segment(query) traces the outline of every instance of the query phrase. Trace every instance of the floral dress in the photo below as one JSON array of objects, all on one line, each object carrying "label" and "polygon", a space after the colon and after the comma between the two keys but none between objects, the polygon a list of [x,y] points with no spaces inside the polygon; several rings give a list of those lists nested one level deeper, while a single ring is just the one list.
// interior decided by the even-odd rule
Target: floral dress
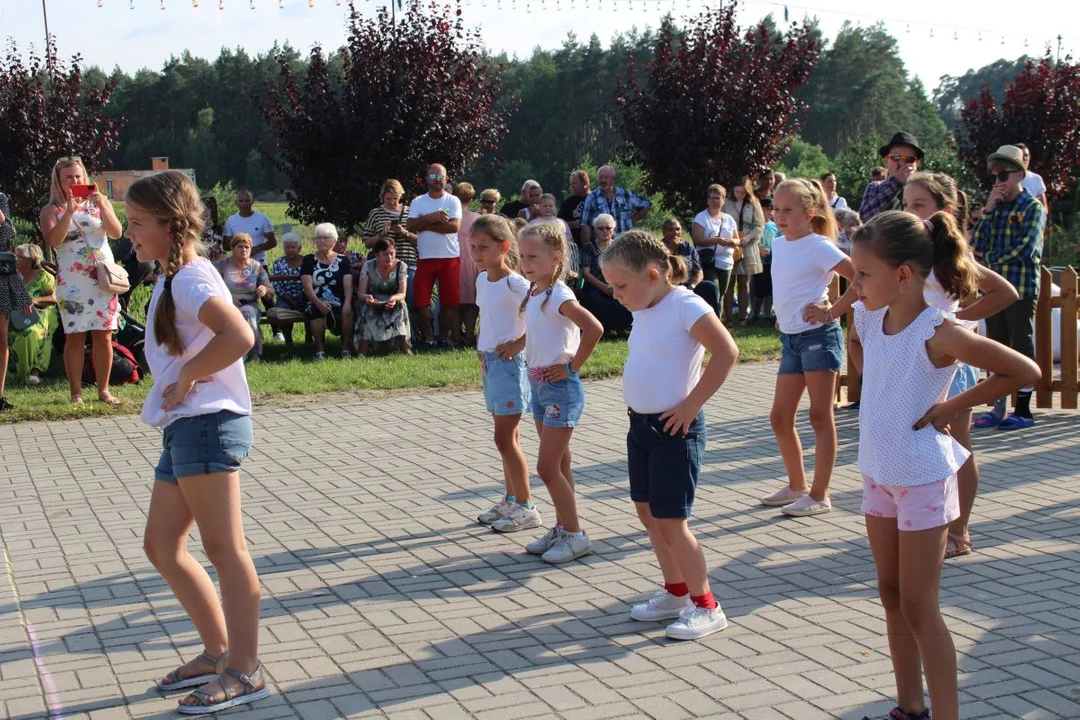
[{"label": "floral dress", "polygon": [[[371,342],[381,342],[408,335],[408,315],[405,301],[398,301],[391,310],[381,306],[373,306],[361,301],[357,321],[357,338]],[[401,279],[407,277],[407,265],[402,261],[398,260],[388,276],[384,278],[377,269],[377,260],[370,260],[364,264],[362,273],[367,279],[367,292],[379,301],[384,302],[399,292]]]},{"label": "floral dress", "polygon": [[[38,308],[39,319],[37,323],[25,329],[9,333],[9,341],[11,352],[11,368],[20,382],[25,382],[33,369],[43,373],[47,372],[51,364],[53,349],[53,334],[58,324],[58,314],[55,306]],[[39,270],[27,288],[30,295],[34,298],[46,297],[56,291],[55,281],[49,273]]]},{"label": "floral dress", "polygon": [[[106,236],[99,208],[90,202],[78,208],[72,219],[67,235],[57,250],[58,273],[56,295],[64,333],[79,333],[88,331],[115,330],[117,326],[119,305],[117,296],[100,288],[98,284],[96,262],[101,261],[113,262],[114,258]],[[55,211],[58,219],[64,214],[64,209],[56,206]]]}]

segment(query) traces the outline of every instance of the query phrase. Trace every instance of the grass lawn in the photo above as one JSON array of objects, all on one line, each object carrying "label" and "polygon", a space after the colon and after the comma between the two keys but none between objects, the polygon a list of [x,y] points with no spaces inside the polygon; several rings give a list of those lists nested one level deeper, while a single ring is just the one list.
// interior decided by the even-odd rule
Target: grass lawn
[{"label": "grass lawn", "polygon": [[[343,393],[362,396],[391,391],[405,392],[435,389],[466,390],[480,388],[480,374],[475,352],[463,350],[439,352],[408,357],[397,355],[343,361],[334,357],[320,364],[312,361],[313,350],[298,345],[298,358],[285,358],[283,345],[267,341],[263,363],[248,365],[248,377],[253,399],[257,403],[287,404],[317,401],[341,402]],[[27,387],[9,382],[6,395],[15,408],[0,414],[0,421],[51,420],[138,413],[152,380],[147,376],[139,384],[114,387],[113,392],[123,402],[115,409],[97,401],[94,388],[84,390],[85,405],[71,405],[60,359],[56,357],[52,373],[40,387]],[[779,338],[773,328],[734,328],[733,332],[740,349],[740,360],[744,362],[766,360],[779,356]],[[603,378],[619,376],[627,355],[626,341],[606,340],[601,343],[582,371],[582,378]],[[339,348],[336,340],[329,340],[327,351],[335,356]],[[295,328],[297,340],[302,342],[302,328]]]}]

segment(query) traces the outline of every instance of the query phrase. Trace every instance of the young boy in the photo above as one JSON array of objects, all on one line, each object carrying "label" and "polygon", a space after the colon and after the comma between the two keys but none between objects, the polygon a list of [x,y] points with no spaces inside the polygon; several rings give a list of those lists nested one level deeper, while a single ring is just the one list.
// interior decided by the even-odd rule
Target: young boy
[{"label": "young boy", "polygon": [[772,324],[772,293],[771,256],[773,242],[780,232],[772,219],[773,211],[773,201],[771,197],[767,197],[760,200],[765,222],[764,231],[759,246],[763,270],[752,277],[752,308],[751,323],[761,321]]},{"label": "young boy", "polygon": [[[1038,297],[1042,239],[1046,220],[1045,208],[1021,185],[1026,174],[1022,149],[1007,144],[988,156],[987,167],[992,187],[981,217],[973,232],[973,245],[985,265],[1011,282],[1017,289],[1019,298],[1013,305],[986,320],[988,336],[1031,359],[1035,358],[1033,342],[1035,305]],[[1013,413],[1006,416],[1006,398],[997,399],[993,409],[976,419],[974,426],[980,428],[996,427],[1001,430],[1027,429],[1035,424],[1030,408],[1032,386],[1019,390],[1017,405]]]}]

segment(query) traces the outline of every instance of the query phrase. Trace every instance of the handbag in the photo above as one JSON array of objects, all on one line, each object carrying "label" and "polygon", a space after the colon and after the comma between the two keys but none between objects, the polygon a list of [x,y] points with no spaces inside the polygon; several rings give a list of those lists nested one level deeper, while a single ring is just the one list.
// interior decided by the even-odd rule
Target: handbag
[{"label": "handbag", "polygon": [[40,320],[40,314],[36,306],[32,305],[29,312],[24,308],[13,310],[9,315],[9,326],[12,332],[19,332],[27,329],[37,324]]},{"label": "handbag", "polygon": [[736,246],[733,250],[733,263],[739,263],[743,259],[744,255],[743,250],[741,246]]},{"label": "handbag", "polygon": [[16,255],[12,252],[0,252],[0,275],[6,276],[9,275],[14,275],[16,272]]},{"label": "handbag", "polygon": [[[129,276],[126,270],[115,262],[103,260],[94,260],[95,265],[97,282],[100,289],[114,295],[119,295],[127,292],[130,288]],[[97,258],[97,252],[93,251],[84,235],[84,243],[89,251],[93,252],[93,256]]]}]

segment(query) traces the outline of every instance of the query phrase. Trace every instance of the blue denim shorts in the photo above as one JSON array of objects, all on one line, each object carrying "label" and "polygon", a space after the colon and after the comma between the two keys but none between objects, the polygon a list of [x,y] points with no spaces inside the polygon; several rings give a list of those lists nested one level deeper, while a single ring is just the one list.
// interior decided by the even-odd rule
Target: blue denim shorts
[{"label": "blue denim shorts", "polygon": [[845,354],[843,332],[838,321],[834,321],[826,325],[796,334],[781,333],[781,344],[782,352],[778,374],[802,374],[806,372],[827,371],[838,371],[844,363]]},{"label": "blue denim shorts", "polygon": [[530,386],[524,353],[520,353],[510,360],[503,359],[493,352],[480,352],[483,390],[487,411],[494,415],[521,415],[530,405]]},{"label": "blue denim shorts", "polygon": [[178,478],[226,472],[238,471],[243,460],[247,457],[253,444],[253,428],[250,416],[223,410],[215,413],[179,418],[164,428],[162,443],[163,452],[155,469],[155,478],[176,485]]},{"label": "blue denim shorts", "polygon": [[979,369],[970,365],[959,363],[951,385],[947,395],[947,399],[960,394],[974,387],[978,384],[980,373]]},{"label": "blue denim shorts", "polygon": [[627,452],[631,499],[637,503],[648,502],[652,517],[662,519],[677,519],[690,517],[704,453],[707,433],[704,412],[699,413],[692,423],[688,434],[673,436],[663,430],[665,421],[661,421],[658,414],[639,414],[629,410],[630,428],[627,435]]},{"label": "blue denim shorts", "polygon": [[585,405],[583,388],[580,378],[576,373],[564,380],[553,382],[530,379],[530,406],[535,421],[549,427],[576,427],[580,421]]}]

